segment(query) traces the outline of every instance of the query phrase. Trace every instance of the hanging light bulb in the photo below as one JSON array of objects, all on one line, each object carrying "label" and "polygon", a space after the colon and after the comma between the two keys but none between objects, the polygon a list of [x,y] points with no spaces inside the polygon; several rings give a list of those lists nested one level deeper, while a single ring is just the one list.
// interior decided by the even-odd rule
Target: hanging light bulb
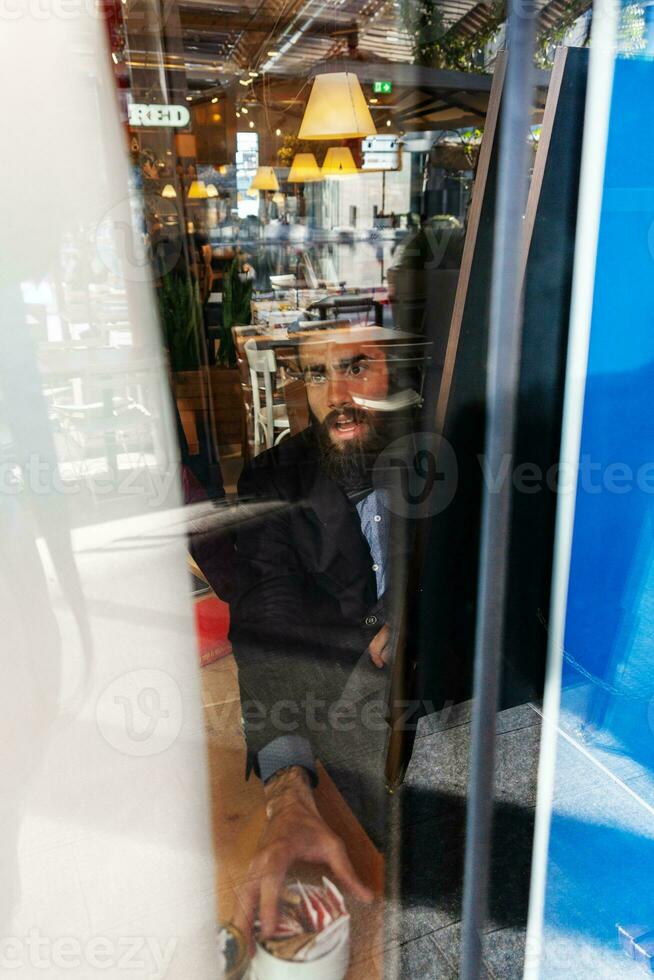
[{"label": "hanging light bulb", "polygon": [[366,137],[377,133],[362,89],[357,76],[352,73],[339,72],[319,74],[315,78],[298,135],[299,139],[315,140],[337,138],[345,139]]},{"label": "hanging light bulb", "polygon": [[355,175],[359,172],[349,147],[330,147],[327,151],[322,169],[322,173],[324,177],[343,177]]},{"label": "hanging light bulb", "polygon": [[259,166],[250,185],[249,190],[271,191],[279,191],[279,184],[273,167],[269,166]]},{"label": "hanging light bulb", "polygon": [[321,181],[324,178],[313,153],[297,153],[293,159],[287,181],[296,183]]}]

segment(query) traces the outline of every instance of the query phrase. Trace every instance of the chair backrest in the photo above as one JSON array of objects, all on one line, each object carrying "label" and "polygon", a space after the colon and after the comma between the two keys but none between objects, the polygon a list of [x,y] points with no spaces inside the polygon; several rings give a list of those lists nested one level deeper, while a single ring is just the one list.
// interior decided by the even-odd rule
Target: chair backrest
[{"label": "chair backrest", "polygon": [[259,377],[263,376],[265,396],[266,432],[266,440],[268,448],[272,446],[274,435],[273,393],[273,380],[276,376],[277,365],[274,351],[270,349],[258,350],[255,339],[251,339],[245,342],[244,347],[250,371],[252,394],[256,427],[259,423],[260,414],[262,409]]}]

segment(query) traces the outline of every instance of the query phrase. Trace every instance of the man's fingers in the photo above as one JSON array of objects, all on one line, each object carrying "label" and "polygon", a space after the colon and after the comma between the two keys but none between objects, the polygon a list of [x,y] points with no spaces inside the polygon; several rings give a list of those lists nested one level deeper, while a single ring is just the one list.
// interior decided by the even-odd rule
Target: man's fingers
[{"label": "man's fingers", "polygon": [[259,919],[261,927],[261,933],[264,938],[268,938],[274,936],[277,926],[279,897],[284,877],[283,875],[267,875],[261,882]]},{"label": "man's fingers", "polygon": [[381,668],[384,666],[385,662],[380,652],[377,652],[371,645],[369,648],[369,654],[371,659],[373,663],[377,668]]},{"label": "man's fingers", "polygon": [[368,903],[373,901],[374,897],[374,893],[361,882],[356,873],[343,846],[340,845],[329,855],[328,862],[332,870],[344,887],[357,898]]}]

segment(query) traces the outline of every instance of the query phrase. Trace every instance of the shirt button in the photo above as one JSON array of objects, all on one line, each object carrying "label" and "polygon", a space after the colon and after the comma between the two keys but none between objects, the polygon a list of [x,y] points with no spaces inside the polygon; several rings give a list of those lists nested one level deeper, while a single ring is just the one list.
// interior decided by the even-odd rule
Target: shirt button
[{"label": "shirt button", "polygon": [[365,618],[365,625],[368,626],[372,626],[377,624],[377,617],[375,616],[369,616]]},{"label": "shirt button", "polygon": [[372,565],[372,569],[375,573],[376,572],[379,570],[379,565],[375,563],[375,564]]},{"label": "shirt button", "polygon": [[381,521],[381,515],[375,514],[373,520],[377,523]]}]

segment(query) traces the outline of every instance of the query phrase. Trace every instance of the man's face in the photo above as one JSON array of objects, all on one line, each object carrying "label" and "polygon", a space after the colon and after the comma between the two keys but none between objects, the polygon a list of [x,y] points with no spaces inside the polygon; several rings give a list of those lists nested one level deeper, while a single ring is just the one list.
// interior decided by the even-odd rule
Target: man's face
[{"label": "man's face", "polygon": [[349,454],[358,450],[365,451],[377,442],[375,412],[360,401],[371,402],[386,398],[389,388],[388,366],[384,351],[373,343],[318,343],[310,342],[300,347],[300,363],[304,376],[309,407],[323,437],[328,439],[332,450]]},{"label": "man's face", "polygon": [[386,357],[383,350],[371,343],[320,343],[308,342],[300,348],[300,363],[305,380],[308,402],[312,415],[334,450],[349,453],[358,448],[365,452],[371,442],[375,442],[375,410],[368,408],[360,401],[371,402],[386,398],[389,391],[389,375]]}]

